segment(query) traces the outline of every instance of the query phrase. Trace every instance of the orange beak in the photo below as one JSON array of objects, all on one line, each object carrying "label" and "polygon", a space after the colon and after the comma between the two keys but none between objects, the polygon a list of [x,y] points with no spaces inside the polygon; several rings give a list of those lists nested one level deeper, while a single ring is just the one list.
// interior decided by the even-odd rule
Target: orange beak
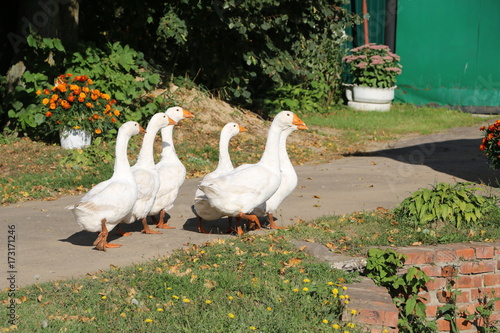
[{"label": "orange beak", "polygon": [[169,125],[175,125],[178,123],[169,117]]},{"label": "orange beak", "polygon": [[241,126],[239,126],[239,130],[240,134],[242,132],[246,132],[249,131],[245,128]]},{"label": "orange beak", "polygon": [[194,114],[193,114],[190,112],[184,109],[183,110],[183,117],[186,118],[195,118]]},{"label": "orange beak", "polygon": [[146,131],[143,127],[139,125],[139,133],[146,133]]},{"label": "orange beak", "polygon": [[298,129],[304,130],[308,129],[308,128],[304,122],[295,114],[293,114],[293,119],[292,124],[296,126],[297,126]]}]

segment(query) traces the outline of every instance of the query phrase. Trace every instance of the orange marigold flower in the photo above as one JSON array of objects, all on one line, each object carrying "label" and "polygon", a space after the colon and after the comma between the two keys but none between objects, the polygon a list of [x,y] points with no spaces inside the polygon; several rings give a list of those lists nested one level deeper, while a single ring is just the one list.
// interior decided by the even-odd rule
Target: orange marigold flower
[{"label": "orange marigold flower", "polygon": [[50,103],[49,108],[53,110],[54,109],[56,108],[56,104],[54,103]]},{"label": "orange marigold flower", "polygon": [[70,73],[67,73],[66,75],[67,77],[71,77],[74,75]]},{"label": "orange marigold flower", "polygon": [[51,111],[47,111],[45,115],[47,116],[45,117],[51,117],[52,116],[52,112]]},{"label": "orange marigold flower", "polygon": [[98,96],[97,94],[92,93],[91,96],[92,101],[93,100],[97,100]]},{"label": "orange marigold flower", "polygon": [[59,97],[57,94],[53,94],[55,95],[52,95],[50,100],[52,101],[52,102],[57,100]]},{"label": "orange marigold flower", "polygon": [[116,118],[112,117],[111,120],[111,122],[116,123],[117,119],[116,121]]},{"label": "orange marigold flower", "polygon": [[83,92],[88,93],[89,93],[90,89],[87,87],[83,87],[82,90]]},{"label": "orange marigold flower", "polygon": [[74,91],[79,90],[80,90],[80,87],[78,85],[72,84],[70,86],[70,90]]},{"label": "orange marigold flower", "polygon": [[484,131],[486,128],[486,126],[482,126],[481,128],[480,126],[480,131]]},{"label": "orange marigold flower", "polygon": [[120,116],[120,111],[116,109],[114,109],[113,112],[115,116]]},{"label": "orange marigold flower", "polygon": [[103,99],[108,100],[110,99],[110,95],[109,95],[105,93],[104,93],[100,95]]},{"label": "orange marigold flower", "polygon": [[86,94],[82,92],[82,93],[79,94],[79,98],[85,99],[86,98]]},{"label": "orange marigold flower", "polygon": [[111,102],[111,104],[115,104],[118,102],[114,99],[112,99]]},{"label": "orange marigold flower", "polygon": [[64,109],[68,109],[72,106],[67,102],[69,101],[63,100],[61,101],[61,105]]},{"label": "orange marigold flower", "polygon": [[42,94],[42,91],[41,90],[37,90],[36,93],[36,95],[38,95]]},{"label": "orange marigold flower", "polygon": [[67,99],[69,102],[73,102],[75,100],[75,96],[73,94],[69,94]]},{"label": "orange marigold flower", "polygon": [[92,108],[93,106],[93,104],[89,102],[87,102],[86,105],[87,107]]},{"label": "orange marigold flower", "polygon": [[42,104],[47,105],[49,103],[49,99],[48,98],[44,98],[42,101]]},{"label": "orange marigold flower", "polygon": [[57,87],[57,89],[61,92],[66,92],[67,90],[67,85],[64,83],[60,84]]},{"label": "orange marigold flower", "polygon": [[486,149],[486,146],[482,144],[481,144],[479,148],[482,152],[483,151]]},{"label": "orange marigold flower", "polygon": [[79,97],[78,99],[79,100],[77,101],[82,103],[86,100],[84,98]]},{"label": "orange marigold flower", "polygon": [[99,120],[99,115],[95,113],[93,114],[93,118],[97,120],[98,118]]},{"label": "orange marigold flower", "polygon": [[105,107],[104,113],[106,113],[110,111],[111,107],[108,103]]},{"label": "orange marigold flower", "polygon": [[49,95],[50,94],[50,90],[48,89],[44,89],[44,91],[43,91],[45,95]]},{"label": "orange marigold flower", "polygon": [[95,128],[95,133],[97,134],[101,134],[102,133],[101,129],[97,128],[96,130]]},{"label": "orange marigold flower", "polygon": [[77,129],[81,128],[79,127],[81,126],[75,126],[72,128]]},{"label": "orange marigold flower", "polygon": [[98,95],[99,96],[100,95],[100,91],[98,89],[94,89],[93,91],[92,89],[92,93]]},{"label": "orange marigold flower", "polygon": [[77,76],[76,75],[75,80],[79,81],[83,81],[81,79],[81,76]]},{"label": "orange marigold flower", "polygon": [[94,82],[90,79],[87,79],[87,83],[90,85],[94,84],[92,83]]}]

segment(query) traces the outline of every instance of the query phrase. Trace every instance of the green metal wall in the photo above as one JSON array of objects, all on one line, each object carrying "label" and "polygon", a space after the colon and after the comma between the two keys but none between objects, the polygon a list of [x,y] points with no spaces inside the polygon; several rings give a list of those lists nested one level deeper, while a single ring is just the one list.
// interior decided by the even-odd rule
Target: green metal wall
[{"label": "green metal wall", "polygon": [[446,105],[470,107],[473,109],[477,106],[487,108],[500,106],[500,67],[496,62],[500,60],[500,0],[399,0],[397,15],[396,52],[401,58],[404,73],[398,78],[396,100],[421,105]]}]

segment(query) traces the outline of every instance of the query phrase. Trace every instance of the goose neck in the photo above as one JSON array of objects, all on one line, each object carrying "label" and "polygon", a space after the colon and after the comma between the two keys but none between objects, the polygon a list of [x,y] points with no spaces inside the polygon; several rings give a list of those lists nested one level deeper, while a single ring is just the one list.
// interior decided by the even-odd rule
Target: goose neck
[{"label": "goose neck", "polygon": [[169,125],[161,129],[162,145],[162,157],[170,154],[171,153],[175,153],[175,148],[173,142],[173,131],[174,127],[173,125]]},{"label": "goose neck", "polygon": [[279,142],[282,129],[274,123],[270,127],[264,151],[260,161],[263,163],[272,165],[276,164],[279,165]]},{"label": "goose neck", "polygon": [[127,154],[128,143],[131,136],[125,135],[123,133],[119,133],[117,137],[115,149],[115,157],[114,170],[114,174],[119,173],[124,173],[128,171],[130,172],[130,166]]}]

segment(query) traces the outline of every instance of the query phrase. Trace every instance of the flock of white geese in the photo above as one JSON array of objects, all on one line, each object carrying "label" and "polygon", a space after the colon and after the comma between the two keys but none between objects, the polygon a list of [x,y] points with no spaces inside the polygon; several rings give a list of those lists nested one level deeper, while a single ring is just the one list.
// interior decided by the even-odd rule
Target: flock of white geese
[{"label": "flock of white geese", "polygon": [[[158,228],[172,228],[165,221],[165,213],[171,209],[186,176],[186,169],[176,154],[173,142],[173,127],[182,119],[195,117],[192,113],[178,106],[167,109],[165,113],[156,113],[150,120],[145,131],[136,121],[125,122],[120,128],[116,139],[114,171],[111,178],[96,185],[75,206],[69,206],[81,228],[87,231],[100,233],[93,244],[99,251],[122,246],[107,241],[109,232],[116,227],[117,234],[127,236],[119,229],[122,223],[129,224],[141,219],[143,226],[142,233],[160,233],[150,229],[146,218],[151,217]],[[234,231],[241,235],[243,231],[240,223],[241,219],[247,219],[252,227],[260,228],[259,217],[268,216],[271,229],[277,229],[272,214],[297,185],[297,176],[286,150],[286,140],[289,134],[298,129],[307,129],[306,124],[290,111],[282,111],[275,117],[270,126],[264,151],[260,160],[254,164],[244,164],[234,169],[228,149],[230,139],[237,134],[247,130],[233,122],[226,124],[220,133],[219,148],[219,163],[214,171],[206,175],[200,183],[194,197],[193,209],[199,220],[199,232],[206,232],[203,228],[203,220],[209,221],[216,220],[222,217],[235,218],[237,222]],[[140,133],[144,133],[142,145],[136,163],[131,168],[127,155],[128,143],[131,137]],[[153,152],[155,137],[161,129],[162,151],[160,161],[155,164]]]}]

